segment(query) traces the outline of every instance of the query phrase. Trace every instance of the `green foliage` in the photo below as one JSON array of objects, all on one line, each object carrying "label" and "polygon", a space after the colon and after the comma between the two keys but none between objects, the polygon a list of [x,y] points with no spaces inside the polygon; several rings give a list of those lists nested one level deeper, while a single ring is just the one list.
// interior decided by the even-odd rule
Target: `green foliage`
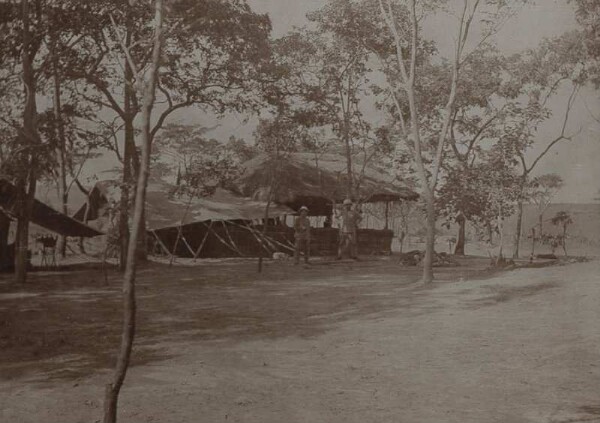
[{"label": "green foliage", "polygon": [[555,214],[555,215],[551,220],[552,225],[561,226],[565,231],[568,226],[572,224],[573,222],[572,218],[568,212],[564,211],[560,211]]},{"label": "green foliage", "polygon": [[533,178],[526,188],[526,195],[528,199],[536,204],[540,210],[544,210],[550,203],[552,199],[563,186],[563,181],[561,177],[554,173],[549,173]]},{"label": "green foliage", "polygon": [[230,185],[239,175],[239,168],[241,161],[236,151],[228,146],[238,146],[244,142],[240,140],[235,144],[228,144],[224,145],[217,140],[206,138],[205,134],[212,128],[204,128],[192,125],[171,124],[166,126],[159,136],[154,140],[153,159],[154,174],[159,177],[166,177],[174,180],[176,188],[174,194],[179,195],[186,195],[191,197],[212,195],[216,188]]},{"label": "green foliage", "polygon": [[590,78],[596,87],[600,87],[600,41],[599,37],[600,31],[600,3],[596,0],[569,0],[569,2],[574,4],[576,11],[576,17],[578,22],[582,28],[581,34],[579,36],[585,47],[588,71]]}]

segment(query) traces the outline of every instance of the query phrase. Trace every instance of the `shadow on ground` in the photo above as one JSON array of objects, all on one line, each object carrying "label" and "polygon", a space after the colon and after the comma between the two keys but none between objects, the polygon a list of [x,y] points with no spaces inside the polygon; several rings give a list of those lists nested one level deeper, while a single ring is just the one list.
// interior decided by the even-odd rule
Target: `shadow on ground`
[{"label": "shadow on ground", "polygon": [[[322,262],[306,267],[297,267],[288,262],[270,262],[263,273],[257,274],[256,263],[249,261],[221,264],[216,263],[194,267],[169,267],[151,262],[139,270],[137,287],[138,303],[138,330],[131,365],[139,365],[168,358],[173,351],[160,347],[181,342],[237,342],[246,340],[283,337],[313,337],[323,333],[342,321],[371,315],[375,317],[399,308],[410,309],[414,312],[430,312],[431,305],[423,304],[423,291],[401,293],[419,279],[420,269],[401,267],[392,259],[374,259],[353,263]],[[120,337],[121,314],[120,275],[113,270],[108,272],[107,282],[100,270],[86,269],[60,273],[40,272],[32,274],[27,286],[16,286],[8,283],[7,275],[0,278],[0,363],[0,378],[7,379],[25,377],[38,381],[53,379],[76,379],[97,370],[112,368]],[[437,283],[484,276],[487,259],[467,258],[460,267],[437,269]],[[495,301],[507,301],[513,293],[499,292]]]}]

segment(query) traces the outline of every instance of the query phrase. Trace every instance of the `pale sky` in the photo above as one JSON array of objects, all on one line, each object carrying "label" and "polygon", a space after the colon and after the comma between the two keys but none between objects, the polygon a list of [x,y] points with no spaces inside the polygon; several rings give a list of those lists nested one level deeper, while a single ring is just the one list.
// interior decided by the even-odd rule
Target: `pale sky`
[{"label": "pale sky", "polygon": [[[565,186],[556,198],[556,202],[591,202],[600,188],[600,167],[597,163],[600,159],[600,124],[591,117],[590,110],[600,119],[600,93],[590,89],[584,89],[575,105],[569,127],[579,134],[574,141],[557,146],[540,164],[536,174],[552,172],[558,173],[565,181]],[[533,4],[526,5],[521,12],[506,25],[497,37],[498,46],[504,53],[514,53],[526,48],[534,47],[545,37],[555,36],[576,27],[573,10],[566,0],[538,0]],[[305,15],[309,11],[317,9],[325,4],[327,0],[247,0],[254,10],[261,13],[268,13],[272,21],[274,37],[280,37],[295,26],[301,26],[307,23]],[[231,135],[244,138],[251,143],[255,119],[251,119],[249,123],[244,123],[242,119],[234,116],[223,120],[220,126],[208,135],[220,139],[226,139]],[[452,36],[448,29],[451,24],[447,17],[440,17],[425,26],[424,37],[437,41],[440,51],[450,51],[453,41]],[[557,117],[539,130],[537,150],[542,149],[546,140],[552,139],[556,134],[558,124],[562,122],[561,118],[565,96],[569,94],[565,91],[553,104]],[[210,126],[214,125],[214,120],[197,109],[188,109],[171,118],[169,122],[184,122]],[[94,169],[109,167],[110,158],[106,157],[100,162],[95,163]]]}]

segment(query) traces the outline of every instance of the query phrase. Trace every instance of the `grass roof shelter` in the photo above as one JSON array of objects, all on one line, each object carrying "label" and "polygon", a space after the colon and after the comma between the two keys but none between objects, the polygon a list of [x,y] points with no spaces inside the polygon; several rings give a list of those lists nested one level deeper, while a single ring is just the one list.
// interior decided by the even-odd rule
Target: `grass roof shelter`
[{"label": "grass roof shelter", "polygon": [[[347,161],[345,155],[330,153],[321,154],[307,153],[292,153],[276,159],[262,154],[243,164],[243,172],[236,184],[236,188],[242,195],[258,200],[265,201],[269,199],[277,204],[285,205],[298,211],[301,206],[308,206],[310,216],[332,216],[334,203],[341,204],[348,195]],[[420,197],[407,184],[372,164],[367,164],[357,159],[353,163],[354,173],[352,182],[355,202],[363,203],[385,203],[385,222],[384,229],[359,229],[359,254],[390,254],[393,231],[388,230],[388,211],[390,202],[413,201]],[[325,255],[335,254],[338,244],[339,230],[330,227],[314,228],[310,250]]]},{"label": "grass roof shelter", "polygon": [[[276,161],[263,154],[243,164],[243,173],[237,184],[237,188],[243,195],[254,199],[266,201],[270,193],[272,201],[278,204],[284,204],[296,210],[303,205],[307,206],[312,216],[326,216],[332,213],[332,200],[340,204],[347,196],[348,177],[346,168],[347,164],[346,159],[343,155],[330,153],[318,155],[311,153],[293,153]],[[364,164],[356,160],[353,185],[357,188],[355,201],[366,203],[402,201],[410,201],[418,199],[418,194],[401,181],[371,164]]]}]

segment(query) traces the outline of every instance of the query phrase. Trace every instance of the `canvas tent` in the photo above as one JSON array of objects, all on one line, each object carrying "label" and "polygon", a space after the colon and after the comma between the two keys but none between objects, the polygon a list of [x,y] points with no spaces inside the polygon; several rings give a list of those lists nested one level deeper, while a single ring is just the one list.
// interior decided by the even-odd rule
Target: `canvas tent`
[{"label": "canvas tent", "polygon": [[[88,226],[79,221],[60,212],[40,201],[36,199],[33,205],[33,209],[31,218],[31,222],[58,234],[71,237],[94,237],[102,234],[102,232]],[[0,211],[10,218],[16,217],[17,203],[17,188],[11,183],[4,179],[0,179]]]},{"label": "canvas tent", "polygon": [[[151,230],[161,230],[199,222],[214,221],[249,221],[263,219],[265,214],[266,203],[242,197],[222,188],[217,188],[214,194],[209,197],[193,197],[173,195],[174,186],[153,176],[148,183],[146,209],[146,229]],[[110,203],[117,203],[120,195],[119,183],[111,180],[97,182],[90,192],[88,203],[82,205],[78,211],[74,214],[74,218],[80,221],[91,221],[97,219],[106,213]],[[278,217],[295,213],[289,207],[273,204],[269,208],[269,217]]]},{"label": "canvas tent", "polygon": [[[261,243],[266,242],[260,234],[261,222],[264,218],[267,203],[242,197],[225,189],[219,188],[210,197],[190,197],[186,195],[174,195],[175,186],[155,177],[151,177],[148,186],[146,208],[146,228],[148,232],[149,251],[161,254],[201,257],[219,257],[251,255],[263,248]],[[111,212],[111,203],[117,206],[120,194],[118,181],[101,181],[96,184],[90,192],[89,199],[74,215],[75,219],[91,221],[107,215]],[[269,204],[269,219],[278,218],[295,213],[285,205]]]}]

